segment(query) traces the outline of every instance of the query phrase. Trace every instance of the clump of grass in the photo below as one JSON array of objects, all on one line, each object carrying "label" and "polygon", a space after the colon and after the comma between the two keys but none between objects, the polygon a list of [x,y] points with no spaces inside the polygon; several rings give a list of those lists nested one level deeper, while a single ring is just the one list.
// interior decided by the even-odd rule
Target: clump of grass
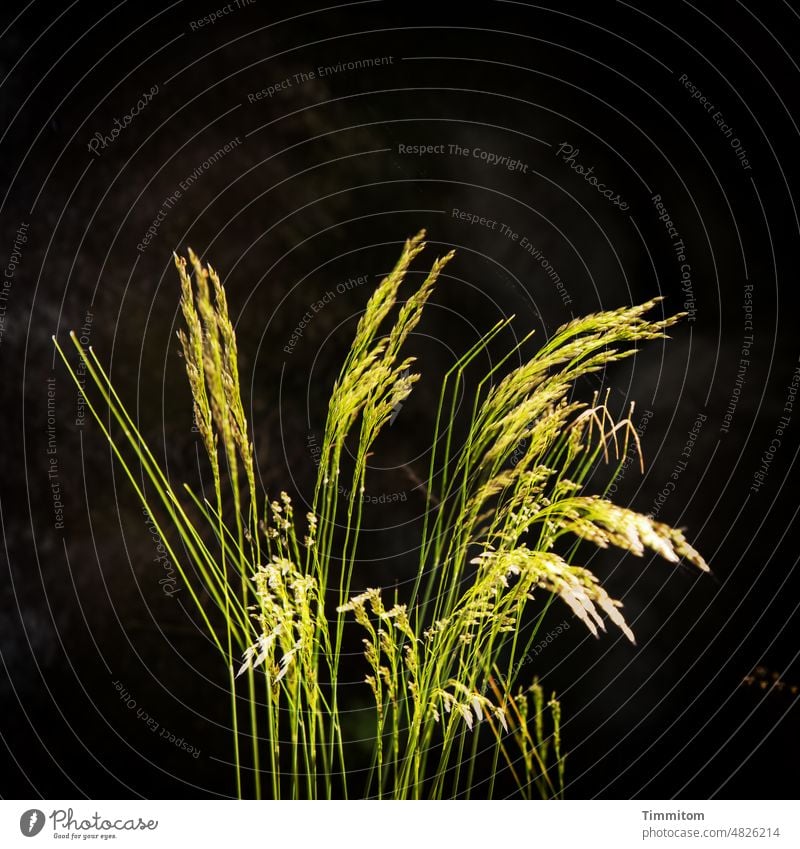
[{"label": "clump of grass", "polygon": [[[555,696],[546,701],[541,684],[517,680],[538,628],[523,640],[523,623],[532,598],[559,597],[596,637],[609,621],[634,641],[619,602],[611,598],[593,573],[576,562],[576,539],[642,556],[649,549],[675,564],[682,559],[705,571],[709,568],[680,531],[582,490],[598,460],[624,456],[637,436],[629,416],[616,423],[605,403],[570,400],[575,381],[633,353],[638,343],[662,337],[680,316],[654,321],[644,318],[657,302],[593,314],[564,325],[529,359],[511,370],[506,363],[531,337],[527,336],[470,390],[465,371],[511,321],[503,319],[460,358],[443,379],[434,428],[416,580],[408,597],[400,599],[396,588],[379,588],[357,568],[368,457],[377,438],[420,377],[402,351],[452,253],[436,260],[420,287],[402,300],[398,294],[409,266],[424,247],[424,230],[406,242],[397,264],[371,295],[331,395],[313,499],[302,521],[285,491],[272,501],[256,487],[253,445],[241,398],[236,339],[219,275],[189,250],[190,267],[176,255],[184,327],[179,333],[198,428],[212,472],[213,497],[175,491],[136,427],[95,354],[72,339],[99,396],[86,402],[169,549],[228,672],[237,796],[305,798],[356,796],[407,798],[493,795],[498,774],[508,772],[523,798],[563,796],[565,760],[561,743],[561,708]],[[340,674],[346,623],[353,622],[363,631],[365,683],[371,694],[372,766],[356,780],[342,717],[353,705]],[[469,391],[471,406],[465,439],[456,439],[456,400]],[[198,599],[206,592],[218,610],[210,615]],[[76,371],[57,342],[59,352],[80,389]],[[123,432],[120,436],[105,425],[108,412]],[[144,471],[147,492],[134,474],[134,462]],[[353,460],[347,464],[345,446],[354,444]]]}]

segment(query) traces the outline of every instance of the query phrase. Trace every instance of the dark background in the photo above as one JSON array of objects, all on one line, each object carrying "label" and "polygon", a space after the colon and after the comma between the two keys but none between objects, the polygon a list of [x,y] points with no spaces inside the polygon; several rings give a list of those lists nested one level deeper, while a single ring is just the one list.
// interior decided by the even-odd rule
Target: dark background
[{"label": "dark background", "polygon": [[[227,795],[231,788],[224,671],[194,620],[185,590],[168,597],[140,509],[96,425],[76,426],[78,397],[50,342],[91,321],[91,342],[176,481],[197,481],[201,468],[176,338],[178,286],[170,255],[190,245],[222,272],[237,328],[263,486],[307,497],[315,470],[307,439],[322,432],[324,403],[371,285],[392,265],[404,238],[425,226],[432,255],[458,250],[412,343],[424,377],[381,445],[372,478],[373,492],[402,493],[403,500],[371,509],[361,574],[365,585],[390,584],[407,576],[424,500],[414,481],[425,470],[437,375],[500,317],[515,312],[518,334],[535,327],[541,340],[572,316],[665,295],[665,312],[694,309],[665,344],[655,343],[582,390],[611,387],[614,411],[654,412],[644,435],[645,475],[630,467],[613,497],[647,513],[674,470],[697,416],[706,416],[689,461],[657,518],[682,527],[713,568],[710,578],[660,561],[607,554],[590,560],[612,594],[622,599],[639,643],[634,648],[614,631],[596,641],[576,623],[537,659],[536,673],[563,701],[569,797],[797,797],[797,630],[797,440],[800,406],[796,406],[759,491],[750,488],[775,435],[800,353],[794,303],[800,235],[797,210],[800,16],[791,2],[552,4],[484,2],[453,8],[431,3],[363,2],[330,6],[252,2],[199,29],[190,25],[221,6],[187,3],[5,3],[0,14],[0,256],[4,270],[18,246],[0,339],[2,420],[0,636],[0,794],[4,797],[186,797]],[[502,234],[454,219],[453,208],[503,221],[540,250],[567,288],[568,305],[538,260]],[[440,143],[508,155],[527,164],[527,173],[511,172],[471,156],[399,154],[398,145]],[[57,529],[48,477],[47,383],[55,376],[56,442],[65,527]],[[137,248],[162,204],[199,165],[237,136],[239,143],[183,192],[144,251]],[[315,317],[290,355],[281,350],[310,303],[343,280],[361,275],[370,282],[338,296]],[[612,205],[556,155],[564,142],[630,205],[625,212]],[[120,698],[113,682],[121,682],[142,709],[201,753],[197,757],[153,735]],[[686,246],[692,292],[685,292],[670,241],[651,199],[660,194]],[[156,84],[159,92],[113,143],[93,154],[86,148]],[[393,57],[390,63],[295,83],[293,74],[371,57]],[[738,388],[746,285],[753,285],[753,343],[743,382]],[[746,150],[747,170],[712,115],[718,110]],[[679,80],[684,73],[715,105],[708,113]],[[292,85],[254,103],[247,96],[287,78]],[[727,433],[723,418],[734,393],[740,393]],[[759,667],[768,685],[744,682]],[[553,625],[570,614],[554,606]],[[353,661],[354,687],[364,671]]]}]

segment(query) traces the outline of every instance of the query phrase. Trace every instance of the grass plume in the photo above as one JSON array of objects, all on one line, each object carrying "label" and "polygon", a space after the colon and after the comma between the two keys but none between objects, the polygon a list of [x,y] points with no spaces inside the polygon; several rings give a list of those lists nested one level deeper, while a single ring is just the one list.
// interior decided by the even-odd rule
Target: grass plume
[{"label": "grass plume", "polygon": [[[426,503],[413,588],[402,600],[395,587],[381,588],[357,567],[369,456],[377,438],[420,377],[403,349],[453,252],[435,260],[420,287],[401,299],[400,289],[410,265],[425,248],[424,230],[405,242],[398,262],[371,295],[331,394],[311,507],[300,520],[286,492],[271,500],[256,484],[253,440],[242,402],[236,338],[220,277],[190,250],[189,261],[176,256],[184,326],[178,333],[193,401],[195,422],[212,472],[213,496],[206,500],[186,487],[176,492],[141,435],[94,352],[71,338],[91,380],[83,391],[90,410],[176,562],[228,674],[236,795],[279,798],[362,797],[409,798],[493,795],[499,774],[510,776],[522,798],[562,796],[565,787],[560,704],[554,695],[547,699],[539,682],[518,680],[542,617],[525,639],[521,635],[533,599],[559,598],[595,637],[611,623],[633,643],[634,633],[596,575],[577,562],[578,540],[640,556],[650,550],[673,564],[684,560],[703,571],[709,568],[680,531],[584,490],[588,474],[602,460],[623,456],[639,440],[629,417],[615,422],[605,402],[573,400],[575,381],[635,352],[637,344],[660,338],[680,317],[648,320],[657,301],[589,315],[564,325],[530,358],[510,370],[506,365],[530,335],[471,387],[466,370],[511,321],[501,321],[454,363],[443,379],[432,437]],[[354,771],[343,715],[354,706],[341,669],[346,623],[354,623],[363,633],[364,685],[371,695],[372,761],[367,771]],[[469,400],[465,439],[456,435],[456,402],[465,391]],[[55,344],[76,384],[82,388],[69,356]],[[199,600],[206,593],[217,609],[209,614]]]}]

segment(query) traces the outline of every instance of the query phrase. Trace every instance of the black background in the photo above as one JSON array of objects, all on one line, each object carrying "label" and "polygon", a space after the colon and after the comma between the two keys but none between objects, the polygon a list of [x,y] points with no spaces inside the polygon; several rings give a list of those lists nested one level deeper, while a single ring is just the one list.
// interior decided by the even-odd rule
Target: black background
[{"label": "black background", "polygon": [[[406,577],[423,499],[413,480],[423,473],[438,374],[501,316],[515,313],[518,334],[534,327],[542,339],[572,316],[665,295],[665,311],[694,310],[665,343],[654,343],[583,390],[610,386],[613,411],[653,411],[643,439],[646,472],[629,467],[614,497],[646,513],[667,484],[698,416],[705,416],[694,449],[657,518],[683,527],[713,568],[710,578],[649,558],[594,556],[590,564],[625,606],[638,646],[611,632],[596,641],[576,623],[537,659],[536,673],[563,701],[569,798],[792,797],[797,796],[797,533],[797,405],[758,492],[750,489],[778,427],[800,352],[793,295],[797,286],[800,15],[791,2],[565,4],[486,2],[451,7],[430,3],[366,2],[319,7],[256,0],[199,29],[190,24],[221,8],[206,3],[4,4],[0,19],[2,266],[21,248],[7,295],[0,347],[2,407],[0,688],[0,793],[3,797],[197,797],[231,793],[224,670],[196,625],[186,591],[167,597],[141,510],[95,425],[76,426],[77,395],[50,342],[91,321],[91,342],[175,480],[198,480],[198,451],[176,338],[178,286],[170,254],[191,246],[221,270],[234,315],[263,485],[307,497],[315,474],[308,438],[321,432],[325,399],[371,285],[390,267],[405,236],[427,227],[430,257],[457,248],[413,343],[424,378],[380,446],[373,492],[402,493],[402,500],[373,508],[361,574],[366,586]],[[503,234],[453,218],[455,208],[504,222],[539,248],[567,288],[567,305],[540,262]],[[57,456],[65,527],[55,528],[47,456],[47,380],[55,376]],[[291,354],[282,350],[309,305],[340,282],[364,274],[370,279],[319,310]],[[183,192],[148,245],[138,248],[164,201],[204,161],[237,137],[239,142]],[[564,142],[630,205],[625,212],[610,203],[557,156]],[[117,680],[147,714],[201,752],[198,758],[153,735],[116,692]],[[660,194],[686,246],[692,287],[686,292],[667,232],[651,199]],[[98,156],[87,149],[155,85],[158,94]],[[753,343],[743,383],[738,387],[747,285],[752,285]],[[295,83],[294,74],[374,57],[392,61]],[[401,154],[403,144],[459,144],[469,156]],[[527,173],[494,167],[471,154],[475,148],[518,159]],[[783,688],[743,683],[758,666],[778,675]],[[714,116],[717,111],[746,151],[747,170]],[[706,112],[679,79],[684,73],[715,106]],[[292,85],[254,103],[247,96],[288,78]],[[728,433],[722,417],[740,390]],[[553,625],[570,613],[553,607]],[[353,660],[353,687],[364,672]]]}]

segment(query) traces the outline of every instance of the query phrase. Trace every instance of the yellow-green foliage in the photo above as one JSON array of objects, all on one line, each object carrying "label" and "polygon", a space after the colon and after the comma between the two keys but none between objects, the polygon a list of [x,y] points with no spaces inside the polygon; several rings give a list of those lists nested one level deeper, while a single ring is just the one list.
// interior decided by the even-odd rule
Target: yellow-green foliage
[{"label": "yellow-green foliage", "polygon": [[[154,491],[141,490],[116,437],[107,430],[96,406],[86,400],[142,500],[154,516],[158,503],[183,544],[184,557],[170,547],[229,672],[238,794],[262,795],[261,776],[268,778],[272,796],[313,797],[340,794],[405,798],[475,793],[478,758],[492,769],[480,792],[491,795],[498,771],[507,769],[524,797],[562,795],[564,775],[558,700],[546,701],[540,684],[517,681],[537,629],[523,645],[521,626],[532,599],[559,597],[595,637],[610,620],[633,642],[633,632],[597,577],[575,560],[577,539],[641,556],[649,549],[675,564],[682,558],[705,571],[708,567],[679,531],[582,489],[597,460],[621,455],[637,437],[629,417],[615,423],[605,403],[569,400],[576,380],[634,352],[637,343],[658,338],[680,317],[651,321],[644,317],[658,302],[589,315],[563,326],[531,358],[500,376],[507,358],[496,365],[471,392],[471,414],[463,447],[453,450],[456,398],[466,388],[465,369],[511,320],[499,322],[453,366],[444,379],[433,433],[427,507],[420,539],[417,578],[409,598],[388,600],[357,563],[363,496],[367,483],[367,458],[381,430],[420,377],[402,351],[453,251],[435,261],[420,287],[402,298],[399,292],[409,266],[424,248],[424,231],[406,241],[398,263],[371,295],[331,395],[312,507],[300,530],[286,492],[271,502],[256,486],[251,437],[241,398],[236,339],[219,275],[190,251],[191,276],[184,259],[176,257],[185,327],[179,333],[198,428],[213,472],[213,502],[187,493],[200,518],[191,518],[139,434],[95,356],[76,346],[103,401],[118,423]],[[362,785],[347,779],[350,757],[342,716],[350,707],[340,668],[345,623],[351,618],[363,630],[365,681],[374,702],[374,759]],[[239,744],[240,702],[249,712],[250,764],[245,766]],[[223,633],[199,604],[204,589],[222,612]],[[354,433],[354,461],[343,465],[346,440]],[[231,487],[233,515],[226,518],[225,486]],[[333,535],[338,522],[345,526],[344,541]],[[349,488],[338,485],[341,473],[350,475]]]}]

